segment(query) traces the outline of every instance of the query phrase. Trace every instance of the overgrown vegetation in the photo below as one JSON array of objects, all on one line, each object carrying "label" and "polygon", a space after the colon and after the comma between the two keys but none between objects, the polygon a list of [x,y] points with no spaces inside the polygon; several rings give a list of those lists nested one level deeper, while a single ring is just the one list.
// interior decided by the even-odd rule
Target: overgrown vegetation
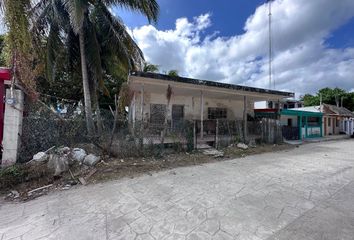
[{"label": "overgrown vegetation", "polygon": [[316,94],[316,95],[307,94],[302,97],[305,106],[315,106],[320,105],[321,97],[322,99],[322,103],[326,103],[327,104],[343,106],[352,111],[354,111],[354,92],[348,92],[342,89],[338,88],[324,88],[319,90]]}]

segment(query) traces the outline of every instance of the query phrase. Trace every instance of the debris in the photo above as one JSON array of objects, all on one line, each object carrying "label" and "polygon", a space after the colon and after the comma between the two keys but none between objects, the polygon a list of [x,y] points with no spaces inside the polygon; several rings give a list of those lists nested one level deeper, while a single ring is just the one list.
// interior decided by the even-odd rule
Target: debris
[{"label": "debris", "polygon": [[77,183],[75,178],[71,170],[69,169],[68,169],[72,179],[74,180],[72,181],[75,181]]},{"label": "debris", "polygon": [[55,146],[52,146],[52,147],[46,150],[45,153],[49,154],[54,148],[55,150]]},{"label": "debris", "polygon": [[16,199],[20,197],[20,195],[18,191],[16,190],[11,190],[10,192],[6,197],[6,198],[11,199]]},{"label": "debris", "polygon": [[86,156],[85,157],[83,161],[84,164],[88,166],[93,166],[97,164],[100,160],[100,157],[96,156],[92,154],[90,154]]},{"label": "debris", "polygon": [[45,189],[47,189],[53,186],[53,184],[50,184],[48,185],[34,189],[28,192],[27,195],[29,196],[36,192],[41,191]]},{"label": "debris", "polygon": [[97,169],[92,169],[85,178],[86,181],[97,172]]},{"label": "debris", "polygon": [[72,149],[72,150],[70,154],[70,157],[74,160],[79,162],[82,163],[82,162],[87,155],[86,151],[84,149],[80,148],[76,148]]},{"label": "debris", "polygon": [[83,177],[79,177],[79,180],[82,185],[86,185],[87,183],[85,179]]},{"label": "debris", "polygon": [[216,158],[225,156],[223,155],[225,154],[221,151],[214,149],[205,149],[203,152],[203,154],[211,156],[214,156]]},{"label": "debris", "polygon": [[69,154],[70,152],[70,148],[68,147],[62,147],[60,148],[56,151],[60,154]]},{"label": "debris", "polygon": [[66,184],[63,188],[62,186],[62,190],[68,190],[72,187],[71,186],[70,184]]},{"label": "debris", "polygon": [[38,152],[38,153],[34,155],[32,161],[40,162],[44,162],[48,160],[49,156],[47,153],[43,152]]},{"label": "debris", "polygon": [[52,154],[49,156],[49,160],[47,166],[49,169],[54,171],[54,176],[58,176],[69,169],[69,158],[67,154],[62,155]]},{"label": "debris", "polygon": [[255,139],[251,139],[248,145],[250,146],[248,147],[255,148],[256,147],[256,143]]},{"label": "debris", "polygon": [[248,149],[248,146],[246,144],[242,143],[238,143],[237,146],[239,148],[244,150]]}]

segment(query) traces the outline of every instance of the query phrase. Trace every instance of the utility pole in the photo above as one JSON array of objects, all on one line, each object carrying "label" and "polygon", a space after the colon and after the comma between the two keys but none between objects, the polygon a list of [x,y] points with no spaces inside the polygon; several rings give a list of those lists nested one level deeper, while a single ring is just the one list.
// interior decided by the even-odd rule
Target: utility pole
[{"label": "utility pole", "polygon": [[[268,8],[269,26],[269,87],[271,90],[272,84],[272,8],[271,4],[273,0],[266,0],[268,4],[269,10]],[[273,85],[275,90],[275,82],[273,79]]]}]

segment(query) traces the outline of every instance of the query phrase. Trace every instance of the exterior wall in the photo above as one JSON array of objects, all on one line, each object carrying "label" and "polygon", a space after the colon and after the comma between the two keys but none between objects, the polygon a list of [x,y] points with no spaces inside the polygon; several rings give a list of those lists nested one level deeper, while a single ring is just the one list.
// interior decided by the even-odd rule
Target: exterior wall
[{"label": "exterior wall", "polygon": [[[324,135],[328,136],[329,135],[338,135],[340,132],[340,120],[336,120],[338,119],[336,117],[328,116],[324,116],[323,119],[323,123]],[[329,121],[331,121],[330,126],[328,124]],[[336,122],[338,121],[338,125],[336,125]],[[326,123],[326,127],[325,125]]]},{"label": "exterior wall", "polygon": [[298,118],[297,116],[293,116],[281,115],[280,120],[282,126],[288,126],[288,119],[292,119],[292,126],[290,127],[297,127],[298,125]]},{"label": "exterior wall", "polygon": [[[13,97],[16,101],[14,105],[6,104],[5,108],[4,123],[3,151],[2,160],[2,165],[7,166],[15,164],[17,160],[18,153],[20,141],[20,137],[22,133],[23,104],[23,98],[24,98],[22,90],[13,90]],[[6,89],[6,99],[11,99],[10,89]]]},{"label": "exterior wall", "polygon": [[342,127],[341,131],[345,132],[345,134],[349,135],[353,135],[354,133],[354,118],[349,118],[342,120],[341,125],[342,123]]},{"label": "exterior wall", "polygon": [[[203,119],[206,120],[208,119],[208,108],[211,107],[227,108],[227,119],[232,120],[239,119],[243,119],[243,108],[244,104],[243,100],[239,100],[217,99],[210,98],[204,93],[203,106]],[[201,114],[201,97],[176,95],[172,95],[169,108],[167,112],[168,119],[171,119],[172,111],[172,105],[184,105],[184,120],[201,120],[200,112]],[[142,117],[142,110],[141,106],[143,101],[143,117],[144,121],[149,121],[150,117],[150,104],[167,104],[165,93],[161,94],[145,92],[144,93],[142,102],[142,96],[140,92],[135,92],[135,117],[136,121],[141,121]],[[253,102],[247,101],[247,113],[253,115]],[[133,100],[131,108],[134,112],[134,100]]]}]

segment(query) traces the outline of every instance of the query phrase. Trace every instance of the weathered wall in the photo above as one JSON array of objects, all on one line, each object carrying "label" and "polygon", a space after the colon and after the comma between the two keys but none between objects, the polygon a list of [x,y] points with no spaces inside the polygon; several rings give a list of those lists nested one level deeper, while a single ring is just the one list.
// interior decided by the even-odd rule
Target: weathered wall
[{"label": "weathered wall", "polygon": [[[323,116],[323,122],[324,135],[338,135],[340,131],[340,125],[338,120],[338,128],[336,125],[336,117]],[[331,123],[329,127],[328,125],[328,122],[330,118],[331,119]],[[325,127],[324,125],[325,123],[326,125]],[[326,118],[326,122],[325,120]]]},{"label": "weathered wall", "polygon": [[[208,119],[208,108],[211,107],[227,108],[227,118],[230,120],[239,119],[243,119],[243,100],[237,100],[219,99],[211,98],[204,94],[204,107],[203,118],[204,120]],[[192,96],[172,95],[170,102],[170,109],[166,112],[168,112],[168,119],[172,118],[171,117],[171,109],[173,104],[180,105],[184,105],[184,118],[187,120],[200,120],[201,108],[201,97]],[[144,92],[143,102],[143,111],[144,121],[148,121],[150,117],[150,104],[167,104],[167,101],[165,93],[163,94]],[[136,121],[141,121],[141,104],[142,100],[140,92],[135,92],[135,111]],[[253,115],[254,103],[248,100],[247,105],[247,113]],[[131,108],[134,110],[134,107]]]},{"label": "weathered wall", "polygon": [[292,119],[292,127],[297,127],[298,125],[298,117],[296,116],[292,116],[282,115],[280,119],[281,123],[281,126],[287,126],[288,124],[288,119]]}]

